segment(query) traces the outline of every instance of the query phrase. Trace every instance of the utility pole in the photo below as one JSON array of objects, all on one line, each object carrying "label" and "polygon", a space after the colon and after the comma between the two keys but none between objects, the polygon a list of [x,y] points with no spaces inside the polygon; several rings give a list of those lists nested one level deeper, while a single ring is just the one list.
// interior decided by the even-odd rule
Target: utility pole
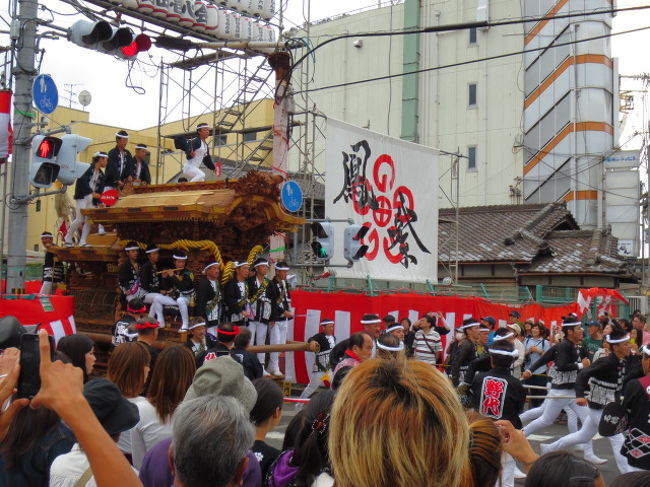
[{"label": "utility pole", "polygon": [[19,14],[12,22],[12,34],[16,29],[15,24],[18,23],[19,40],[11,38],[19,46],[16,52],[16,62],[13,72],[15,84],[13,128],[15,129],[13,151],[13,186],[10,201],[7,271],[7,292],[24,289],[26,264],[27,210],[27,201],[22,199],[29,194],[29,183],[31,131],[33,122],[32,101],[32,83],[36,73],[35,67],[36,41],[38,0],[19,0]]}]

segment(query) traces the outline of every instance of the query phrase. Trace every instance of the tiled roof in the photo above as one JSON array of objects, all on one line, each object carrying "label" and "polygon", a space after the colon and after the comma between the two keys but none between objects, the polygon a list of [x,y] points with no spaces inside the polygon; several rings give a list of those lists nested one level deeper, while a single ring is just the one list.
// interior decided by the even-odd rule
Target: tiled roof
[{"label": "tiled roof", "polygon": [[546,237],[552,251],[551,255],[542,256],[529,266],[521,269],[519,273],[591,273],[626,274],[630,273],[626,263],[617,256],[617,238],[607,231],[593,230],[584,230],[580,231],[558,231],[552,232]]},{"label": "tiled roof", "polygon": [[[459,208],[459,242],[458,261],[463,262],[510,262],[531,263],[540,252],[544,253],[549,246],[544,237],[554,229],[570,229],[577,230],[579,227],[563,203],[510,205]],[[439,260],[447,261],[455,258],[456,209],[451,208],[439,210]]]}]

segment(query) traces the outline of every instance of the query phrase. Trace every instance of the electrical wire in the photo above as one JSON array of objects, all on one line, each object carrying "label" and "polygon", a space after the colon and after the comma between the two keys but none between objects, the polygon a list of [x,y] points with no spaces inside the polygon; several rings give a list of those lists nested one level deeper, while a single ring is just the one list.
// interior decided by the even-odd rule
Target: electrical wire
[{"label": "electrical wire", "polygon": [[571,42],[560,43],[536,48],[524,49],[524,50],[485,57],[483,58],[455,63],[394,74],[390,76],[381,76],[354,81],[324,86],[300,91],[295,93],[310,93],[329,89],[355,85],[405,76],[415,74],[474,64],[487,61],[522,55],[528,53],[580,43],[593,41],[631,33],[638,32],[650,29],[650,26],[643,27],[581,39]]}]

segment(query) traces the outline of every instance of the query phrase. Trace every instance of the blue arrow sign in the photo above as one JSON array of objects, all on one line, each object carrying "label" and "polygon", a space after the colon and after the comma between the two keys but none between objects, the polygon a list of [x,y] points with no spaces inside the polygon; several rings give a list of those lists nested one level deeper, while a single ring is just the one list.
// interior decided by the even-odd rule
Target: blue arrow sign
[{"label": "blue arrow sign", "polygon": [[32,88],[33,104],[38,110],[44,114],[50,114],[58,107],[58,91],[54,81],[48,74],[42,74],[37,76],[34,80]]},{"label": "blue arrow sign", "polygon": [[294,181],[287,181],[283,183],[281,190],[281,197],[282,203],[286,209],[290,212],[297,212],[301,208],[303,201],[303,193],[301,187]]}]

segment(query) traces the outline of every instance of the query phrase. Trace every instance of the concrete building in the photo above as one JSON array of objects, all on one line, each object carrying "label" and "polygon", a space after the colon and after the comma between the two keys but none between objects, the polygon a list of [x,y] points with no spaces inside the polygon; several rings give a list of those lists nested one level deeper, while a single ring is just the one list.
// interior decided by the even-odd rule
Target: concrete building
[{"label": "concrete building", "polygon": [[[314,107],[324,115],[445,151],[463,153],[458,172],[458,196],[451,156],[440,156],[441,208],[458,200],[461,206],[532,203],[565,201],[580,227],[593,228],[602,223],[603,206],[602,191],[603,158],[611,154],[615,138],[614,129],[617,109],[614,65],[607,38],[558,47],[549,46],[609,34],[612,16],[604,14],[489,27],[456,29],[416,35],[348,38],[334,41],[315,51],[313,61],[304,65],[294,75],[294,85],[306,87]],[[608,1],[546,0],[406,0],[402,3],[315,23],[306,30],[293,33],[296,37],[310,36],[313,46],[340,34],[445,26],[480,21],[492,21],[556,15],[612,7]],[[395,74],[412,71],[418,74],[388,78]]]}]

